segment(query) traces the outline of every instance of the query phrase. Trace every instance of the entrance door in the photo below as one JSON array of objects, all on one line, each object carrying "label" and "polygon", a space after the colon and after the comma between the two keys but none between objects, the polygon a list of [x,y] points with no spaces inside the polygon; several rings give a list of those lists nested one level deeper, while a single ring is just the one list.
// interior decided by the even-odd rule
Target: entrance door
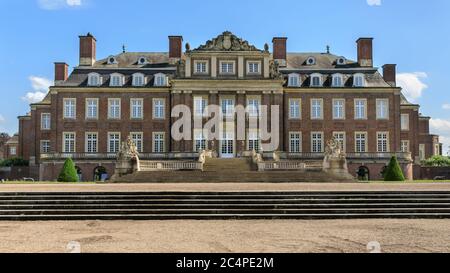
[{"label": "entrance door", "polygon": [[234,134],[232,133],[224,133],[223,137],[221,141],[221,157],[224,158],[233,158],[234,156]]}]

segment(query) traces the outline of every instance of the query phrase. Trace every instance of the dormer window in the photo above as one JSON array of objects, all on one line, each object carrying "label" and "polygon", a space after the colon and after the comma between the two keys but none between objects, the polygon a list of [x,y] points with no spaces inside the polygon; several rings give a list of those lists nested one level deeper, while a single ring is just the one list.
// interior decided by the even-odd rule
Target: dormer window
[{"label": "dormer window", "polygon": [[133,76],[132,85],[135,86],[139,87],[140,86],[144,86],[145,84],[145,78],[144,74],[138,73],[137,73],[133,74]]},{"label": "dormer window", "polygon": [[167,86],[167,76],[164,74],[160,73],[155,75],[154,86]]},{"label": "dormer window", "polygon": [[115,87],[119,87],[124,85],[124,76],[122,74],[114,73],[115,74],[111,74],[110,85],[110,86]]},{"label": "dormer window", "polygon": [[140,65],[144,65],[148,63],[145,57],[139,57],[138,60],[138,64]]},{"label": "dormer window", "polygon": [[332,87],[343,87],[344,85],[343,75],[341,74],[334,74],[332,77]]},{"label": "dormer window", "polygon": [[300,85],[300,75],[295,73],[291,74],[289,74],[288,79],[288,86],[291,87],[299,87]]},{"label": "dormer window", "polygon": [[110,65],[113,64],[117,64],[117,60],[114,56],[110,56],[109,58],[108,56],[108,61],[106,62]]},{"label": "dormer window", "polygon": [[253,75],[256,74],[260,74],[261,72],[260,68],[261,64],[261,62],[257,61],[248,61],[247,64],[247,74]]},{"label": "dormer window", "polygon": [[353,86],[356,87],[364,87],[365,85],[365,78],[364,74],[358,73],[359,74],[355,74],[353,78]]},{"label": "dormer window", "polygon": [[346,63],[346,59],[344,57],[340,57],[336,60],[336,64],[339,65],[345,65]]},{"label": "dormer window", "polygon": [[233,61],[221,61],[220,64],[220,73],[223,74],[234,74],[235,68],[234,70],[235,62]]},{"label": "dormer window", "polygon": [[316,64],[316,60],[315,58],[311,56],[311,57],[308,58],[306,62],[307,65],[314,65]]},{"label": "dormer window", "polygon": [[322,85],[322,75],[317,73],[316,74],[312,74],[310,78],[311,82],[311,84],[310,82],[311,87],[321,87]]},{"label": "dormer window", "polygon": [[88,86],[100,86],[101,84],[101,78],[99,74],[97,73],[90,73],[88,76]]}]

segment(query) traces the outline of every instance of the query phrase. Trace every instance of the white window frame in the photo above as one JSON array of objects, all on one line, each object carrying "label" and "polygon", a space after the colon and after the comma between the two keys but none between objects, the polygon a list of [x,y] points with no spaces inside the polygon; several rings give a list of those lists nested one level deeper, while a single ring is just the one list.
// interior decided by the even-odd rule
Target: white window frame
[{"label": "white window frame", "polygon": [[[312,120],[322,120],[324,115],[323,103],[323,99],[312,98],[310,101],[310,105],[311,117]],[[319,106],[319,112],[318,114],[316,110],[317,105],[316,102],[319,102],[318,106]],[[316,115],[319,114],[319,116]]]},{"label": "white window frame", "polygon": [[[232,60],[223,60],[219,61],[219,71],[220,75],[235,75],[236,73],[236,61]],[[223,68],[226,63],[227,70],[225,72]],[[231,63],[231,71],[229,70],[230,66],[229,66]]]},{"label": "white window frame", "polygon": [[139,153],[143,153],[144,147],[144,136],[143,132],[130,132],[130,137],[132,141],[133,141],[136,146],[136,148]]},{"label": "white window frame", "polygon": [[[108,119],[119,120],[121,119],[121,98],[108,98]],[[119,102],[118,103],[118,104],[115,103]],[[114,101],[114,106],[113,104]]]},{"label": "white window frame", "polygon": [[261,98],[258,96],[248,96],[247,99],[247,109],[246,109],[249,116],[250,117],[258,117],[260,116],[261,106]]},{"label": "white window frame", "polygon": [[426,145],[424,144],[419,144],[419,157],[420,161],[426,160]]},{"label": "white window frame", "polygon": [[[376,110],[377,120],[389,120],[389,99],[376,99]],[[383,103],[385,108],[382,107]]]},{"label": "white window frame", "polygon": [[[353,87],[357,87],[362,88],[360,87],[365,87],[366,85],[365,75],[361,73],[357,73],[353,75]],[[360,79],[360,83],[359,81]]]},{"label": "white window frame", "polygon": [[[368,133],[366,132],[355,132],[355,153],[367,153],[368,149]],[[364,140],[364,150],[360,149],[361,148],[362,148],[360,141],[361,141]],[[364,138],[358,137],[358,135],[360,136],[364,136]]]},{"label": "white window frame", "polygon": [[[130,101],[130,118],[134,120],[144,119],[144,102],[143,98],[131,98]],[[140,102],[139,105],[134,105],[134,102]],[[140,115],[138,116],[134,114],[137,114],[140,113]],[[135,113],[134,109],[136,108],[136,113]],[[140,109],[140,111],[137,111],[137,109]]]},{"label": "white window frame", "polygon": [[132,76],[132,85],[135,87],[142,87],[146,85],[146,78],[144,74],[142,73],[134,73]]},{"label": "white window frame", "polygon": [[[228,118],[233,117],[235,112],[236,102],[234,98],[228,97],[221,97],[220,100],[220,105],[222,109],[222,113],[223,117],[227,117]],[[232,104],[230,104],[224,105],[225,100],[226,101],[232,101]],[[227,107],[224,107],[225,106]]]},{"label": "white window frame", "polygon": [[195,117],[207,117],[208,115],[207,111],[206,111],[208,104],[208,98],[204,96],[194,96],[193,101],[194,113]]},{"label": "white window frame", "polygon": [[16,156],[17,154],[17,148],[16,146],[13,146],[9,147],[9,152],[10,156]]},{"label": "white window frame", "polygon": [[[332,75],[332,87],[344,87],[344,78],[342,74],[338,73]],[[337,84],[337,80],[341,81],[340,82],[340,84]]]},{"label": "white window frame", "polygon": [[377,132],[377,152],[382,153],[386,153],[390,152],[389,133],[390,132]]},{"label": "white window frame", "polygon": [[[153,132],[153,153],[165,153],[165,132]],[[161,136],[162,134],[162,139],[158,136]],[[158,143],[159,142],[161,143]]]},{"label": "white window frame", "polygon": [[51,113],[41,113],[41,130],[51,130]]},{"label": "white window frame", "polygon": [[[99,113],[99,99],[97,98],[86,98],[85,101],[85,119],[90,120],[94,120],[98,119]],[[90,102],[95,102],[95,104],[92,104],[91,106]]]},{"label": "white window frame", "polygon": [[[209,74],[209,61],[207,60],[194,60],[194,74],[201,75]],[[202,69],[201,71],[198,69],[199,67],[200,64]],[[203,70],[204,67],[204,72]]]},{"label": "white window frame", "polygon": [[152,102],[153,110],[153,119],[165,120],[165,110],[166,106],[165,103],[165,98],[153,98],[153,104]]},{"label": "white window frame", "polygon": [[[368,113],[367,104],[367,99],[356,98],[355,100],[354,98],[354,119],[357,120],[367,120],[367,111]],[[359,103],[357,102],[363,102],[362,107],[363,105],[363,109],[364,111],[362,112],[363,116],[359,116],[360,113],[361,115],[361,106],[357,104]]]},{"label": "white window frame", "polygon": [[[107,141],[108,141],[107,145],[108,153],[112,154],[116,154],[120,151],[121,139],[121,133],[119,132],[108,132],[108,137]],[[110,137],[114,135],[114,136],[118,136],[118,139],[113,139]],[[114,141],[114,145],[110,145],[112,144],[112,141]],[[114,148],[116,149],[113,149]]]},{"label": "white window frame", "polygon": [[202,152],[203,150],[207,150],[208,146],[208,143],[205,132],[203,129],[194,129],[194,135],[193,148],[194,152]]},{"label": "white window frame", "polygon": [[40,152],[43,154],[47,154],[51,152],[51,144],[50,140],[41,140],[40,143]]},{"label": "white window frame", "polygon": [[[292,131],[293,132],[289,132],[289,153],[294,153],[292,154],[298,153],[302,153],[302,132],[298,132]],[[294,142],[295,140],[295,144]],[[298,141],[298,145],[297,143]]]},{"label": "white window frame", "polygon": [[[124,84],[124,75],[123,75],[119,73],[112,73],[110,76],[110,87],[122,87]],[[115,81],[115,79],[118,79],[118,82]]]},{"label": "white window frame", "polygon": [[[261,61],[258,61],[250,60],[248,61],[247,62],[247,74],[250,75],[261,75]],[[257,68],[255,72],[255,64]],[[252,67],[253,65],[253,69]]]},{"label": "white window frame", "polygon": [[[66,119],[76,119],[76,114],[77,116],[76,109],[76,98],[64,98],[63,101],[63,118]],[[72,101],[73,105],[70,105],[70,109],[68,109],[69,105],[67,104]]]},{"label": "white window frame", "polygon": [[338,141],[340,143],[342,152],[346,152],[346,132],[344,131],[335,131],[334,133],[333,131],[333,136],[337,142]]},{"label": "white window frame", "polygon": [[[323,153],[324,151],[324,132],[320,132],[318,131],[316,132],[311,132],[311,153]],[[320,139],[316,137],[320,135]],[[319,148],[321,149],[316,149]],[[321,142],[318,142],[319,141]]]},{"label": "white window frame", "polygon": [[85,153],[90,154],[94,154],[98,153],[98,132],[85,132]]},{"label": "white window frame", "polygon": [[260,152],[261,148],[261,144],[260,131],[257,129],[249,129],[247,132],[247,150],[250,151],[255,150],[256,152]]},{"label": "white window frame", "polygon": [[100,86],[102,85],[102,78],[100,74],[98,73],[93,72],[88,74],[88,86],[93,86],[91,87]]},{"label": "white window frame", "polygon": [[[318,73],[314,73],[310,75],[310,87],[322,87],[323,85],[323,78],[322,74]],[[319,81],[318,85],[314,84],[314,79],[317,78],[319,79]]]},{"label": "white window frame", "polygon": [[302,109],[301,104],[302,100],[299,98],[289,98],[289,119],[301,119],[302,113]]},{"label": "white window frame", "polygon": [[[332,99],[332,110],[333,120],[345,120],[346,116],[346,111],[345,107],[346,101],[345,99]],[[338,104],[339,103],[341,104]]]},{"label": "white window frame", "polygon": [[410,152],[410,141],[408,140],[401,140],[401,152],[407,153]]},{"label": "white window frame", "polygon": [[410,129],[410,115],[408,114],[401,114],[401,131],[409,131]]},{"label": "white window frame", "polygon": [[162,73],[158,73],[154,75],[154,86],[159,87],[163,87],[168,86],[168,84],[167,75],[166,75]]},{"label": "white window frame", "polygon": [[292,73],[288,75],[288,87],[299,87],[301,86],[300,75],[296,73]]},{"label": "white window frame", "polygon": [[[76,153],[76,132],[63,132],[62,135],[62,147],[63,153]],[[74,142],[72,143],[69,142],[69,145],[68,145],[66,145],[66,141],[70,141]],[[69,139],[65,136],[70,136],[69,135],[74,136]],[[67,148],[67,146],[69,147],[69,149],[65,149]]]}]

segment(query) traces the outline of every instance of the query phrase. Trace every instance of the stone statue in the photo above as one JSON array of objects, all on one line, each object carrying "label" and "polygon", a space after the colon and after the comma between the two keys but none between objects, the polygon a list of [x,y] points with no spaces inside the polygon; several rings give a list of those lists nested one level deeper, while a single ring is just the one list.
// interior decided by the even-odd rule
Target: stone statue
[{"label": "stone statue", "polygon": [[130,174],[140,171],[140,164],[139,153],[135,144],[131,137],[128,137],[126,141],[121,143],[121,147],[117,155],[116,168],[115,173],[111,180],[114,181],[114,178],[119,177]]},{"label": "stone statue", "polygon": [[354,177],[349,174],[348,169],[347,162],[345,154],[341,149],[340,142],[333,137],[332,139],[327,142],[327,146],[325,150],[325,155],[323,163],[323,171],[332,174],[341,178],[345,178],[347,179],[354,180]]},{"label": "stone statue", "polygon": [[269,46],[266,42],[264,46],[264,51],[267,52],[269,52]]},{"label": "stone statue", "polygon": [[222,32],[222,34],[211,40],[209,40],[203,45],[192,51],[258,51],[262,52],[254,46],[249,44],[248,42],[228,31]]},{"label": "stone statue", "polygon": [[184,78],[186,74],[185,75],[186,64],[185,60],[180,60],[177,65],[177,77],[180,78]]},{"label": "stone statue", "polygon": [[190,45],[191,44],[187,43],[185,45],[186,52],[190,52],[191,48],[190,49]]},{"label": "stone statue", "polygon": [[278,62],[274,61],[271,61],[270,64],[270,70],[269,68],[270,73],[270,77],[273,79],[282,79],[283,77],[283,76],[279,71],[279,66]]}]

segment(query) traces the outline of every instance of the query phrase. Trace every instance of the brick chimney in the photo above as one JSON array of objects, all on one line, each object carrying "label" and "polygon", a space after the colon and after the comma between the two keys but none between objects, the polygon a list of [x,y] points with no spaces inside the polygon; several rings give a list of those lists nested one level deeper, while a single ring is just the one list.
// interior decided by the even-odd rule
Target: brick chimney
[{"label": "brick chimney", "polygon": [[79,36],[80,40],[80,66],[91,66],[95,63],[96,59],[96,40],[94,36],[89,33],[85,36]]},{"label": "brick chimney", "polygon": [[361,38],[357,40],[358,62],[360,66],[365,67],[373,67],[373,38]]},{"label": "brick chimney", "polygon": [[67,64],[63,62],[57,62],[53,65],[55,65],[55,85],[59,85],[57,84],[60,83],[65,82],[68,78],[68,64]]},{"label": "brick chimney", "polygon": [[273,45],[273,57],[280,65],[281,66],[286,66],[287,54],[287,39],[289,38],[283,37],[274,37],[272,41]]},{"label": "brick chimney", "polygon": [[386,82],[393,87],[396,87],[396,64],[385,64],[383,67],[383,77]]},{"label": "brick chimney", "polygon": [[173,58],[180,59],[182,56],[182,47],[183,37],[181,36],[169,36],[169,58]]}]

